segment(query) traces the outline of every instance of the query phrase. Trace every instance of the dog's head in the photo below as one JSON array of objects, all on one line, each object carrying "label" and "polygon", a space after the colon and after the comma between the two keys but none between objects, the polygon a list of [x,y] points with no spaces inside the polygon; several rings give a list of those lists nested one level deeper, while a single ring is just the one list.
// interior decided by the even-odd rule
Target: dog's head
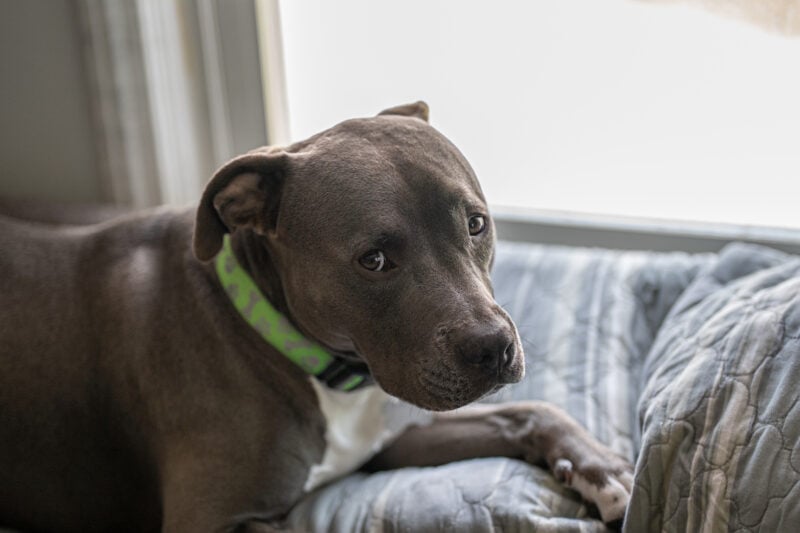
[{"label": "dog's head", "polygon": [[197,216],[193,249],[200,260],[209,260],[219,251],[224,232],[248,231],[257,234],[260,245],[266,247],[277,271],[287,313],[300,330],[335,352],[355,354],[366,362],[377,383],[389,393],[422,407],[435,410],[453,409],[477,399],[507,383],[519,381],[525,371],[521,346],[513,321],[493,299],[489,273],[493,257],[495,230],[475,174],[461,153],[427,122],[428,107],[422,102],[388,109],[375,117],[345,121],[305,141],[283,148],[259,149],[231,161],[219,170],[205,190]]}]

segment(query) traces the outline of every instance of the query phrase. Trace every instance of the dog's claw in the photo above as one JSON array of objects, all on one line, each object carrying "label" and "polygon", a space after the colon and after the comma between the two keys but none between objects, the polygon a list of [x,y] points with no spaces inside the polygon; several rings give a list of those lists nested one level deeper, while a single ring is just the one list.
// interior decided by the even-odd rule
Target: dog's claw
[{"label": "dog's claw", "polygon": [[566,458],[559,458],[553,464],[551,469],[554,476],[557,480],[580,494],[584,500],[594,504],[597,508],[603,521],[607,524],[622,520],[624,516],[631,494],[633,482],[633,475],[626,469],[609,469],[604,472],[595,466],[586,471],[576,467],[572,461]]},{"label": "dog's claw", "polygon": [[604,523],[609,523],[623,518],[630,498],[630,493],[624,486],[622,482],[613,476],[607,476],[601,484],[596,484],[574,471],[572,478],[572,482],[569,486],[581,494],[583,498],[595,504]]},{"label": "dog's claw", "polygon": [[561,458],[556,461],[552,469],[553,474],[556,479],[567,486],[571,486],[572,482],[573,465],[572,462],[565,458]]}]

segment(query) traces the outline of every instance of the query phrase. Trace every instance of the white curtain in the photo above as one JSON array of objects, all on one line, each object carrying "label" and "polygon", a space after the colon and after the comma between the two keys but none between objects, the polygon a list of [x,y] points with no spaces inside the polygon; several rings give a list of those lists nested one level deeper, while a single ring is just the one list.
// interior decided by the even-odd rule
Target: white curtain
[{"label": "white curtain", "polygon": [[250,0],[76,0],[84,45],[85,62],[90,82],[97,143],[102,154],[102,168],[108,177],[111,200],[119,204],[142,207],[164,203],[182,204],[196,201],[205,183],[215,169],[234,155],[267,143],[267,134],[255,2]]}]

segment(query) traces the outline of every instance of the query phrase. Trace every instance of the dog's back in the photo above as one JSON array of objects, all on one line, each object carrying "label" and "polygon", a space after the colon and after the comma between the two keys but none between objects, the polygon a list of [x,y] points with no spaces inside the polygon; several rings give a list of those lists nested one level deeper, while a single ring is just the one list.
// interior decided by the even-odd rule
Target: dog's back
[{"label": "dog's back", "polygon": [[[277,438],[295,454],[293,442],[308,441],[300,455],[303,462],[275,463],[275,476],[290,476],[302,490],[302,474],[322,455],[322,416],[315,413],[313,390],[307,382],[289,377],[300,372],[287,360],[271,357],[271,350],[252,340],[255,333],[225,306],[229,304],[211,266],[197,261],[190,250],[194,212],[158,209],[94,225],[62,226],[24,222],[0,216],[0,448],[0,525],[30,531],[160,531],[165,463],[182,466],[194,445],[234,438],[243,448],[256,450],[255,462],[266,461],[279,451],[269,444]],[[298,407],[308,414],[302,425],[292,426]],[[275,493],[277,498],[297,496],[284,489]],[[203,466],[203,453],[191,464]],[[293,399],[288,405],[280,401],[286,394]]]},{"label": "dog's back", "polygon": [[[121,392],[107,390],[120,380],[109,372],[125,368],[108,342],[118,333],[110,331],[134,325],[120,319],[130,283],[137,283],[139,298],[152,294],[141,288],[153,283],[163,239],[168,239],[170,214],[160,219],[133,219],[93,226],[57,228],[0,217],[0,411],[0,516],[11,525],[38,530],[141,530],[157,524],[141,523],[142,517],[157,516],[158,501],[141,500],[142,495],[156,496],[155,473],[146,467],[153,459],[146,457],[135,419],[118,416],[126,410],[112,402]],[[31,502],[37,502],[37,514],[26,514]],[[93,517],[93,523],[87,525],[85,517]]]}]

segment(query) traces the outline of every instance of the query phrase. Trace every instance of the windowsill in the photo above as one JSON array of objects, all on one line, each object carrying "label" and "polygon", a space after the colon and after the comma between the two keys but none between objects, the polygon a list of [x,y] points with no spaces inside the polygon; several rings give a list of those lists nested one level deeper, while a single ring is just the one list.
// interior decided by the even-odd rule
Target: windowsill
[{"label": "windowsill", "polygon": [[499,238],[507,240],[578,246],[589,246],[619,249],[632,249],[662,251],[715,252],[733,240],[761,244],[792,253],[800,254],[800,229],[737,225],[615,216],[539,209],[527,209],[502,206],[492,206],[492,213],[497,225]]}]

